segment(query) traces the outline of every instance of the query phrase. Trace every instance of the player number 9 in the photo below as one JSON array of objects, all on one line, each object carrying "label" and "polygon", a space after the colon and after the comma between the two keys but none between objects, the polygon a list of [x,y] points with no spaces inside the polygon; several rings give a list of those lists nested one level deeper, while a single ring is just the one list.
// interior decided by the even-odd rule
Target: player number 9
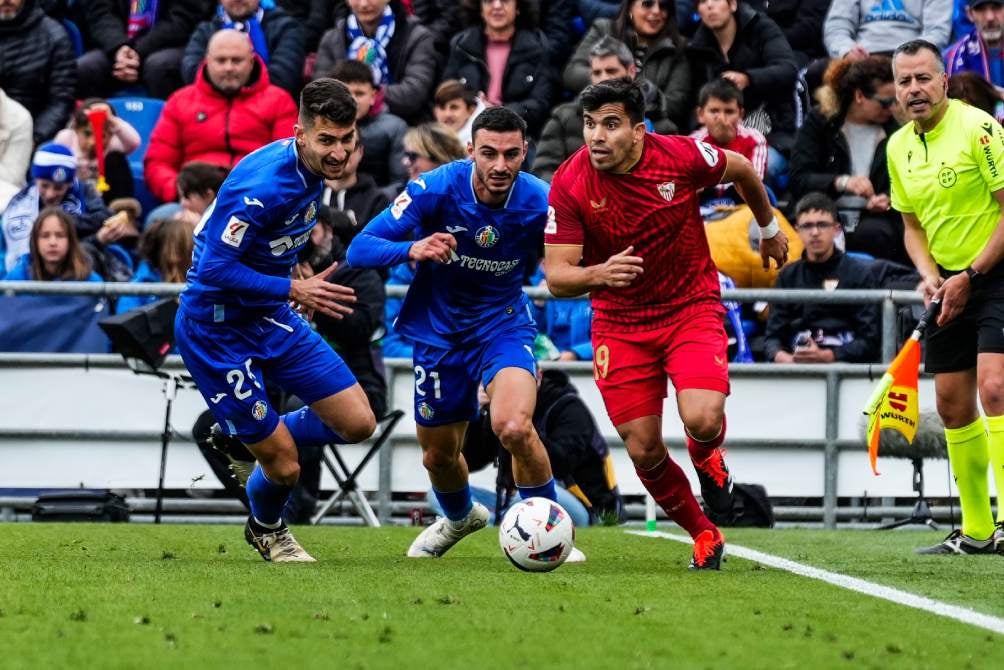
[{"label": "player number 9", "polygon": [[598,380],[606,378],[608,374],[610,361],[609,356],[610,353],[607,345],[601,345],[595,350],[594,357],[594,379]]}]

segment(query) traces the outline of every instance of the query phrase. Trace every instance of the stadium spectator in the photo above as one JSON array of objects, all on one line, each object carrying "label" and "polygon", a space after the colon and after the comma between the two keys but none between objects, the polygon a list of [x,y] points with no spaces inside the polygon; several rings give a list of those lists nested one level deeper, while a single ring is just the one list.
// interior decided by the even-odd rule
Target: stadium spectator
[{"label": "stadium spectator", "polygon": [[335,65],[344,59],[362,60],[372,67],[374,84],[378,86],[389,111],[410,123],[418,122],[426,111],[434,82],[438,63],[433,35],[421,24],[418,18],[409,15],[399,0],[347,0],[350,12],[346,17],[338,20],[333,28],[325,32],[318,49],[314,76],[329,76]]},{"label": "stadium spectator", "polygon": [[[701,127],[691,133],[691,137],[739,154],[748,158],[762,181],[766,175],[768,148],[766,138],[758,131],[743,124],[744,108],[742,91],[731,79],[719,78],[706,84],[700,89],[698,97],[697,120]],[[712,188],[706,189],[701,193],[701,204],[707,204],[713,200],[718,204],[735,205],[744,202],[732,184],[719,184]]]},{"label": "stadium spectator", "polygon": [[443,54],[448,52],[450,39],[464,28],[462,14],[458,9],[458,0],[412,0],[411,4],[414,14],[420,21],[433,35],[436,53]]},{"label": "stadium spectator", "polygon": [[388,195],[380,189],[372,177],[359,171],[365,150],[361,143],[357,143],[356,147],[350,156],[341,177],[336,180],[325,180],[325,187],[321,198],[322,204],[329,207],[334,211],[343,213],[345,217],[338,217],[337,224],[329,222],[329,226],[333,225],[347,225],[348,228],[336,230],[343,243],[347,245],[358,231],[368,223],[370,219],[384,209],[390,202]]},{"label": "stadium spectator", "polygon": [[77,59],[78,85],[77,96],[82,98],[95,95],[106,96],[120,89],[143,85],[151,96],[164,99],[181,86],[180,68],[184,47],[198,22],[211,16],[211,4],[205,0],[151,0],[132,2],[121,0],[87,0],[82,29],[93,48]]},{"label": "stadium spectator", "polygon": [[305,52],[309,54],[316,52],[323,32],[332,24],[334,7],[336,3],[341,4],[343,0],[276,0],[275,5],[300,22],[303,30],[303,41]]},{"label": "stadium spectator", "polygon": [[215,198],[229,171],[227,168],[209,163],[194,161],[183,166],[179,172],[176,180],[180,210],[175,213],[173,217],[186,221],[194,226],[200,221],[205,211]]},{"label": "stadium spectator", "polygon": [[550,62],[559,75],[577,41],[576,37],[571,27],[572,21],[576,13],[576,0],[538,0],[539,14],[539,25],[547,41],[549,52]]},{"label": "stadium spectator", "polygon": [[870,56],[859,61],[833,60],[824,75],[824,85],[819,91],[820,107],[810,112],[797,135],[790,166],[790,188],[797,199],[817,190],[836,200],[848,249],[910,265],[903,241],[903,224],[898,214],[890,208],[889,179],[886,163],[886,142],[898,126],[892,112],[896,99],[890,60],[884,56]]},{"label": "stadium spectator", "polygon": [[[543,370],[537,369],[537,400],[532,421],[547,452],[557,484],[557,502],[567,510],[577,528],[599,523],[616,523],[624,520],[623,504],[612,468],[612,461],[606,441],[600,432],[590,411],[565,372],[554,369]],[[472,487],[472,496],[492,512],[489,523],[500,517],[514,500],[516,487],[512,470],[512,458],[503,448],[491,427],[490,404],[481,386],[478,393],[480,407],[478,419],[473,422],[465,434],[462,451],[469,470],[475,472],[494,464],[498,469],[495,491]],[[430,506],[439,515],[444,514],[433,495],[429,495]]]},{"label": "stadium spectator", "polygon": [[690,128],[691,104],[691,71],[683,50],[685,42],[678,31],[673,3],[669,0],[622,0],[617,16],[613,19],[599,19],[595,21],[579,45],[564,71],[563,79],[566,88],[578,94],[591,80],[591,48],[605,36],[612,36],[626,44],[632,53],[641,77],[650,82],[665,96],[664,110],[679,130]]},{"label": "stadium spectator", "polygon": [[[194,225],[179,219],[163,219],[155,222],[144,230],[139,242],[140,262],[131,281],[135,283],[183,283],[192,261]],[[124,295],[118,299],[116,313],[123,313],[158,300],[159,296],[134,296]]]},{"label": "stadium spectator", "polygon": [[735,0],[699,0],[696,7],[702,21],[692,40],[694,90],[713,79],[723,77],[735,83],[743,93],[746,113],[746,125],[756,129],[766,136],[771,149],[768,160],[768,175],[775,177],[783,173],[786,166],[782,156],[790,151],[795,132],[794,97],[797,68],[794,55],[779,27],[770,18]]},{"label": "stadium spectator", "polygon": [[[784,303],[771,303],[764,344],[766,359],[778,363],[824,363],[836,361],[854,363],[878,362],[880,353],[879,305],[874,304]],[[823,193],[809,193],[799,200],[795,209],[795,227],[804,245],[803,258],[781,269],[775,288],[788,289],[817,289],[836,290],[881,288],[875,276],[871,262],[851,257],[838,249],[835,242],[841,230],[836,204]]]},{"label": "stadium spectator", "polygon": [[1004,103],[997,88],[977,73],[972,71],[965,71],[954,74],[949,81],[948,97],[961,100],[993,116],[1000,122],[1004,119]]},{"label": "stadium spectator", "polygon": [[75,73],[72,48],[65,29],[55,20],[46,16],[36,0],[0,0],[0,85],[7,97],[16,101],[29,111],[33,119],[33,141],[35,145],[51,138],[65,125],[71,113],[74,100]]},{"label": "stadium spectator", "polygon": [[94,188],[76,179],[76,161],[70,149],[58,144],[50,143],[40,146],[32,160],[31,173],[32,181],[13,197],[0,218],[2,233],[0,240],[0,251],[4,256],[4,270],[9,272],[21,256],[28,252],[30,233],[41,209],[58,206],[70,215],[80,239],[100,233],[109,243],[126,235],[129,227],[116,221],[115,225],[103,226],[111,214]]},{"label": "stadium spectator", "polygon": [[271,83],[284,89],[295,97],[302,85],[304,62],[306,57],[304,32],[301,23],[280,9],[265,9],[259,0],[220,0],[213,18],[198,25],[185,47],[181,65],[181,73],[184,83],[191,84],[205,58],[210,37],[219,30],[231,29],[248,34],[256,54],[266,66]]},{"label": "stadium spectator", "polygon": [[797,65],[803,67],[813,60],[827,56],[822,40],[823,26],[831,0],[745,0],[748,5],[772,19],[782,31],[795,56]]},{"label": "stadium spectator", "polygon": [[408,179],[415,179],[421,174],[451,161],[466,158],[466,150],[452,130],[439,123],[426,123],[408,130],[404,138],[404,163],[408,171]]},{"label": "stadium spectator", "polygon": [[999,92],[1004,90],[1004,58],[1001,51],[1004,34],[1004,0],[968,0],[965,12],[974,24],[975,28],[949,47],[945,54],[946,72],[951,77],[963,72],[974,72],[997,87]]},{"label": "stadium spectator", "polygon": [[137,131],[126,121],[117,117],[109,104],[102,98],[91,98],[83,101],[74,113],[69,126],[56,134],[54,141],[71,149],[77,161],[77,179],[96,187],[99,178],[95,133],[88,115],[89,110],[103,110],[108,116],[102,132],[103,145],[100,149],[104,155],[105,180],[110,189],[101,194],[105,202],[110,203],[119,198],[132,198],[134,194],[134,183],[127,156],[141,145],[141,139]]},{"label": "stadium spectator", "polygon": [[403,161],[403,138],[408,128],[406,123],[399,117],[384,109],[378,88],[374,86],[372,69],[361,61],[345,60],[338,63],[332,72],[332,77],[341,81],[348,87],[356,101],[357,115],[356,126],[360,133],[361,145],[364,149],[359,171],[368,175],[381,187],[402,184],[407,176]]},{"label": "stadium spectator", "polygon": [[538,28],[538,12],[532,0],[465,0],[463,6],[472,25],[453,38],[443,78],[460,80],[467,88],[478,92],[488,106],[502,105],[517,113],[527,124],[529,137],[537,138],[551,108],[557,81],[557,72],[550,63],[547,39]]},{"label": "stadium spectator", "polygon": [[[563,161],[583,145],[583,120],[578,99],[554,107],[541,135],[532,171],[535,175],[549,182],[554,172]],[[608,35],[595,42],[590,52],[590,80],[594,84],[604,80],[626,77],[637,78],[638,70],[631,52],[625,44]],[[648,79],[640,79],[646,98],[646,125],[655,132],[664,134],[677,133],[677,127],[669,117],[666,96]]]},{"label": "stadium spectator", "polygon": [[177,193],[176,178],[181,167],[191,161],[202,161],[230,168],[250,152],[274,140],[291,136],[297,113],[296,106],[288,92],[271,84],[263,63],[253,52],[251,40],[246,34],[231,30],[222,30],[214,34],[210,40],[205,64],[200,69],[195,82],[171,95],[153,132],[145,159],[145,177],[151,192],[161,201],[173,201]]},{"label": "stadium spectator", "polygon": [[441,123],[456,132],[461,143],[465,145],[471,141],[471,128],[474,120],[486,107],[481,97],[458,80],[449,79],[441,83],[434,92],[434,115],[437,122]]},{"label": "stadium spectator", "polygon": [[10,200],[26,184],[26,177],[31,160],[33,145],[32,130],[33,126],[31,114],[19,103],[8,96],[0,88],[0,211],[5,209]]},{"label": "stadium spectator", "polygon": [[901,0],[897,2],[877,2],[873,0],[833,0],[823,26],[824,43],[831,58],[847,58],[853,61],[861,60],[872,54],[890,55],[896,46],[905,41],[923,37],[936,45],[941,50],[949,44],[952,21],[952,0]]},{"label": "stadium spectator", "polygon": [[75,230],[74,219],[58,205],[41,210],[31,228],[28,253],[21,256],[14,267],[3,279],[11,281],[17,280],[30,281],[88,281],[99,282],[103,279],[92,270],[90,260],[81,247]]}]

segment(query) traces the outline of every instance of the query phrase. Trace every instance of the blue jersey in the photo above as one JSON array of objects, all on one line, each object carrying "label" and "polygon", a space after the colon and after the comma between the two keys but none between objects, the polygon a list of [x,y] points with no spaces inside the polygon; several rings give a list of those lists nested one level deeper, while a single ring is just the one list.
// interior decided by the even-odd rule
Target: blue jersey
[{"label": "blue jersey", "polygon": [[315,222],[323,184],[322,178],[306,169],[298,155],[295,141],[291,138],[274,142],[248,155],[234,167],[196,229],[192,267],[187,276],[188,286],[181,295],[181,306],[187,316],[201,321],[222,322],[246,321],[275,312],[288,300],[291,273],[299,251],[307,242]]},{"label": "blue jersey", "polygon": [[360,267],[390,266],[407,261],[412,239],[420,239],[436,232],[450,233],[458,240],[451,264],[428,261],[420,263],[394,328],[398,333],[410,339],[438,347],[477,342],[502,330],[534,324],[527,296],[521,291],[526,266],[540,245],[548,214],[548,184],[528,173],[519,172],[504,206],[493,208],[478,201],[473,190],[474,164],[469,160],[460,160],[437,168],[408,183],[406,189],[352,241],[346,258],[350,264]]}]

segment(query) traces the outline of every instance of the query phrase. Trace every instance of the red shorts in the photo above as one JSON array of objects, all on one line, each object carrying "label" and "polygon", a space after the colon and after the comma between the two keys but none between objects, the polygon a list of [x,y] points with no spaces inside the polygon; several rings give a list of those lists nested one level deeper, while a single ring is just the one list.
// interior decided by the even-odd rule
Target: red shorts
[{"label": "red shorts", "polygon": [[651,331],[624,333],[594,331],[592,337],[594,352],[594,376],[612,423],[616,426],[644,416],[662,416],[664,400],[667,396],[667,375],[677,392],[686,389],[714,390],[728,395],[730,391],[727,354],[728,342],[721,317],[715,310],[703,310],[686,318]]}]

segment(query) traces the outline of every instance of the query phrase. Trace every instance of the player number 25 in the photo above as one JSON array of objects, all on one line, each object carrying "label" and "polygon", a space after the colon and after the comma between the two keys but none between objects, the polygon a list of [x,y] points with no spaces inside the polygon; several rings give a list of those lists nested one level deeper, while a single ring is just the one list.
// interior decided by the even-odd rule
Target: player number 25
[{"label": "player number 25", "polygon": [[426,390],[422,388],[427,378],[431,379],[433,383],[433,395],[436,400],[441,398],[440,376],[438,372],[434,371],[427,374],[425,369],[421,366],[415,366],[416,381],[415,384],[416,393],[423,397],[427,395]]},{"label": "player number 25", "polygon": [[[245,379],[244,371],[237,369],[232,369],[226,373],[226,379],[228,383],[234,386],[234,394],[236,398],[242,400],[252,395],[252,390],[243,388]],[[251,359],[247,359],[244,364],[248,377],[255,386],[260,389],[261,387],[251,369]]]}]

